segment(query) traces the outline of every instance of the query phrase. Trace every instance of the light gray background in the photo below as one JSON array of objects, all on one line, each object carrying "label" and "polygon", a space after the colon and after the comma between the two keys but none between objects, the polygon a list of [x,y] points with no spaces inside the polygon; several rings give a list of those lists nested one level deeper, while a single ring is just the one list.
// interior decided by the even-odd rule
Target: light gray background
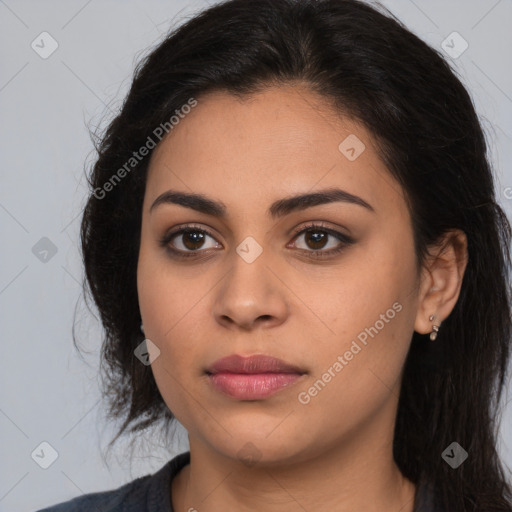
[{"label": "light gray background", "polygon": [[[96,319],[81,306],[77,333],[82,343],[91,350],[86,365],[76,354],[71,337],[74,308],[79,296],[82,271],[78,247],[78,231],[86,190],[83,169],[94,157],[85,123],[93,128],[118,109],[128,88],[135,61],[162,37],[171,25],[179,24],[208,3],[175,0],[75,1],[28,1],[0,0],[0,134],[1,159],[0,220],[1,230],[0,300],[2,340],[0,414],[2,449],[0,475],[0,511],[31,511],[90,492],[110,489],[160,468],[170,457],[188,448],[183,428],[177,445],[165,447],[165,440],[157,440],[149,446],[151,456],[136,455],[131,469],[125,442],[120,442],[108,468],[100,456],[114,430],[103,423],[97,369],[101,330]],[[386,0],[382,3],[423,39],[437,49],[454,30],[460,33],[469,46],[459,58],[449,58],[470,90],[486,130],[497,175],[500,200],[510,218],[512,205],[512,76],[510,63],[512,0]],[[512,404],[506,396],[499,448],[507,464],[512,467]],[[30,45],[44,30],[50,33],[60,46],[51,56],[43,60]],[[58,452],[58,457],[48,469],[42,469],[30,456],[45,440]],[[58,251],[44,263],[31,250],[42,237],[49,238]],[[454,50],[461,49],[461,41],[454,40]]]}]

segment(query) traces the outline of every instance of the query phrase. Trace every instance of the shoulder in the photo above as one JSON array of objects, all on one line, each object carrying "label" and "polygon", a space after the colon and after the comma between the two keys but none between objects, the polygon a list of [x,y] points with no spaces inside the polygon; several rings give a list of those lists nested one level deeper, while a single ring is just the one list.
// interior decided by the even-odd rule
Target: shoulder
[{"label": "shoulder", "polygon": [[84,512],[88,510],[94,510],[99,512],[114,511],[144,510],[144,501],[147,482],[150,477],[149,475],[139,478],[116,489],[108,491],[89,493],[38,511],[39,512]]},{"label": "shoulder", "polygon": [[140,477],[115,489],[111,490],[86,494],[51,506],[35,512],[88,512],[92,510],[96,512],[142,512],[155,509],[164,512],[172,512],[170,492],[170,482],[180,469],[189,462],[189,451],[175,457],[164,465],[160,470],[153,474]]}]

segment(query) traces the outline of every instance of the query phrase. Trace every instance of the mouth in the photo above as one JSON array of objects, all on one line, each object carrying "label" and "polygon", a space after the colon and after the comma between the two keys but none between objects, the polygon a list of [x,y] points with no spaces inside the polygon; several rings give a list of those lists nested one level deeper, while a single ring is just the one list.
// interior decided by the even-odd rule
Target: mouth
[{"label": "mouth", "polygon": [[210,382],[216,390],[230,397],[245,400],[262,400],[293,384],[307,373],[303,370],[274,357],[263,355],[257,355],[245,357],[236,354],[218,360],[206,370]]}]

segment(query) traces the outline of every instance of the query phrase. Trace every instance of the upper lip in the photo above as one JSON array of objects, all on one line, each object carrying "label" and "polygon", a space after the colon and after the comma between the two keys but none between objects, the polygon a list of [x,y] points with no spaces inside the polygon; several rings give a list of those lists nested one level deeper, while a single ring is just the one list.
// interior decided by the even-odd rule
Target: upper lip
[{"label": "upper lip", "polygon": [[220,359],[215,362],[207,369],[207,373],[213,374],[221,372],[226,372],[242,374],[271,373],[294,373],[303,374],[305,372],[299,368],[274,357],[265,355],[254,355],[246,357],[236,354],[234,354]]}]

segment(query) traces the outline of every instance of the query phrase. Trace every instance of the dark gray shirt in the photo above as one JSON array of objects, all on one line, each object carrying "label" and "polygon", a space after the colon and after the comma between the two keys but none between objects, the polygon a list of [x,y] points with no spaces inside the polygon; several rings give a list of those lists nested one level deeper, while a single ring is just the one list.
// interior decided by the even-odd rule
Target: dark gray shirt
[{"label": "dark gray shirt", "polygon": [[[168,462],[159,470],[153,474],[140,477],[114,490],[86,494],[65,502],[60,503],[36,512],[173,512],[171,501],[171,482],[174,476],[186,465],[190,463],[190,452],[185,452],[175,457]],[[420,483],[417,488],[414,512],[445,512],[434,502],[434,495],[430,487]]]}]

